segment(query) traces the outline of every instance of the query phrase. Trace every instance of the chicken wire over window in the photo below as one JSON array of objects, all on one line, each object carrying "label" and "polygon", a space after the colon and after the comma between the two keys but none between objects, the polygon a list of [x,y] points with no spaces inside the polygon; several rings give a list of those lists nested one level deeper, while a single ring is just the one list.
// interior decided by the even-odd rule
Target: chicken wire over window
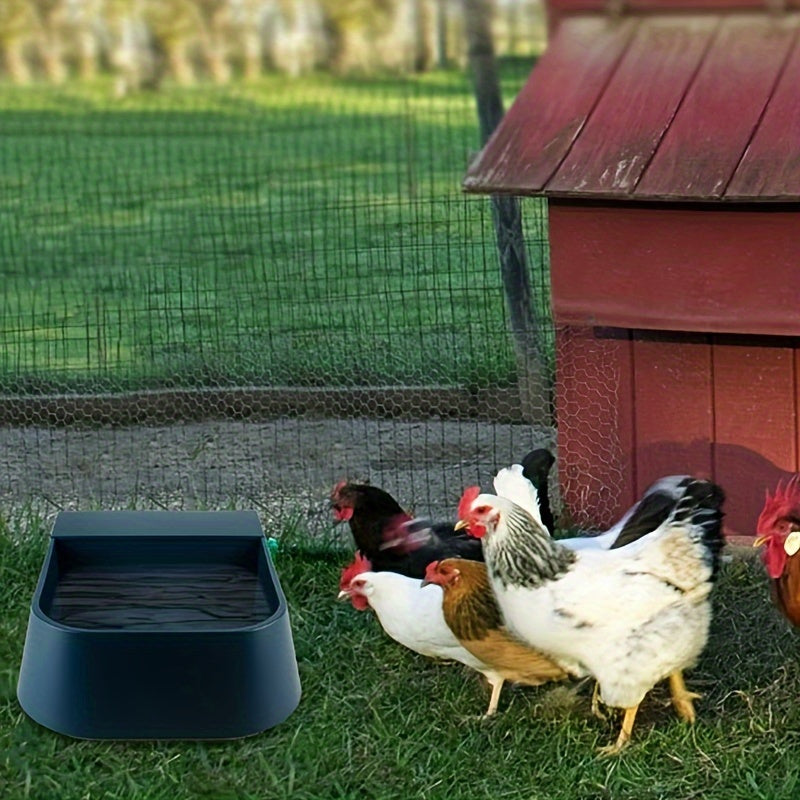
[{"label": "chicken wire over window", "polygon": [[[419,513],[450,517],[466,483],[488,483],[495,469],[520,458],[534,446],[555,446],[552,397],[521,398],[521,375],[534,368],[552,384],[555,339],[549,317],[549,270],[544,202],[526,199],[523,210],[536,324],[537,364],[527,364],[516,355],[507,319],[490,210],[486,198],[462,196],[460,180],[477,146],[477,124],[468,77],[459,69],[412,76],[286,78],[268,75],[253,84],[218,90],[208,86],[135,94],[115,102],[74,85],[62,90],[0,88],[4,114],[0,178],[8,189],[0,200],[0,270],[4,284],[0,338],[0,503],[44,502],[49,507],[258,507],[269,520],[299,519],[317,531],[330,529],[326,495],[341,478],[368,479]],[[507,99],[521,86],[532,60],[505,63],[502,72]]]}]

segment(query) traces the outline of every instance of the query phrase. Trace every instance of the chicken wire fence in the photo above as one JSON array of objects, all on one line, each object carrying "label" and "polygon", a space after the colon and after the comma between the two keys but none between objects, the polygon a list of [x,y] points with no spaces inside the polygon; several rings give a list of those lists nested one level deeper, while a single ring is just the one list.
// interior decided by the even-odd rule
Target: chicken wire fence
[{"label": "chicken wire fence", "polygon": [[[267,522],[294,520],[316,531],[329,530],[326,495],[341,478],[365,479],[385,488],[417,512],[450,517],[465,484],[488,483],[493,471],[536,446],[556,447],[553,412],[554,334],[549,315],[549,279],[545,208],[539,199],[522,201],[533,305],[535,353],[521,356],[509,329],[489,200],[461,195],[460,180],[478,145],[476,115],[468,76],[462,68],[402,76],[357,77],[264,75],[255,83],[225,87],[166,88],[110,101],[105,83],[59,89],[0,86],[5,121],[0,134],[0,273],[3,283],[0,335],[0,504],[42,503],[46,508],[143,507],[185,508],[258,507]],[[500,63],[507,102],[523,82],[533,61],[526,57]],[[544,389],[531,395],[528,378],[534,373]]]}]

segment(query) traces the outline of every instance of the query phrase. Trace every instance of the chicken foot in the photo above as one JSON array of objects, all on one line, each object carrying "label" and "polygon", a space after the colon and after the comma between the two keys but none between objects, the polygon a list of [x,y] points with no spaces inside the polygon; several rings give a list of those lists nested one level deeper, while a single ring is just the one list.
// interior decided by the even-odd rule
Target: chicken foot
[{"label": "chicken foot", "polygon": [[677,670],[669,675],[669,682],[673,705],[679,717],[684,720],[690,723],[694,723],[696,716],[693,700],[698,699],[702,696],[690,691],[686,688],[681,670]]},{"label": "chicken foot", "polygon": [[598,752],[602,757],[616,755],[622,751],[627,745],[630,740],[633,726],[639,705],[624,709],[624,715],[622,725],[617,739],[614,744],[599,748]]}]

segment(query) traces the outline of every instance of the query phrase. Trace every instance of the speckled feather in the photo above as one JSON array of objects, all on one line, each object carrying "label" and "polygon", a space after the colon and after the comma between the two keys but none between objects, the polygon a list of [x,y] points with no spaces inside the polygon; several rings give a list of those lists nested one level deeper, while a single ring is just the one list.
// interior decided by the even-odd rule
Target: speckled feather
[{"label": "speckled feather", "polygon": [[528,513],[515,504],[509,504],[504,519],[508,533],[507,537],[488,537],[484,542],[484,553],[487,559],[491,559],[493,577],[505,587],[511,585],[526,588],[534,588],[548,581],[557,579],[569,570],[576,559],[576,554],[571,550],[551,541],[541,525],[535,536],[524,535],[531,527],[531,521]]}]

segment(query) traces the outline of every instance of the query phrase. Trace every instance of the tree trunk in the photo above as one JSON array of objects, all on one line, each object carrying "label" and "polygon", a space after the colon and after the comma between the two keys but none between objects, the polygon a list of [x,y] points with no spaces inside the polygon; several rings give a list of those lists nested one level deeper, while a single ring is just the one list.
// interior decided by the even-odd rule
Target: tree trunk
[{"label": "tree trunk", "polygon": [[[515,352],[522,408],[525,418],[533,422],[551,424],[550,387],[538,323],[532,302],[532,295],[519,200],[512,196],[500,195],[491,197],[492,214],[496,235],[505,297]],[[480,128],[481,142],[484,145],[503,117],[503,104],[491,33],[491,0],[462,0],[467,41],[469,66],[472,74]]]},{"label": "tree trunk", "polygon": [[436,61],[438,69],[446,69],[448,62],[447,41],[448,37],[447,0],[436,0]]}]

